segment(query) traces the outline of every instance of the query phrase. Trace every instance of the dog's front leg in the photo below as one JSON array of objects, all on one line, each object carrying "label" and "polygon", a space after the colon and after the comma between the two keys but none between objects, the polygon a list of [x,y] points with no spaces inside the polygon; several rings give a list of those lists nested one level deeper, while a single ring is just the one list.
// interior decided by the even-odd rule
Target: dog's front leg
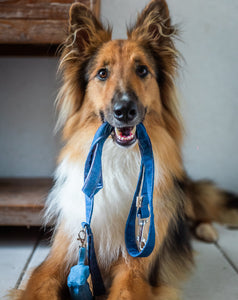
[{"label": "dog's front leg", "polygon": [[109,296],[107,300],[139,300],[152,299],[152,293],[151,288],[141,272],[141,270],[127,268],[129,267],[125,265],[121,265],[115,269],[115,273],[116,273],[111,287]]},{"label": "dog's front leg", "polygon": [[175,288],[171,286],[165,285],[152,286],[149,281],[149,277],[151,261],[145,258],[137,258],[135,259],[129,258],[129,262],[122,261],[114,267],[113,272],[114,277],[110,290],[109,295],[107,300],[172,300],[180,300],[179,291]]},{"label": "dog's front leg", "polygon": [[148,274],[147,259],[139,258],[134,259],[132,258],[128,258],[129,261],[125,261],[122,259],[113,269],[113,280],[109,295],[107,300],[135,300],[156,299],[153,294],[153,290],[148,280]]},{"label": "dog's front leg", "polygon": [[56,235],[49,255],[43,263],[35,269],[31,275],[26,287],[19,299],[20,300],[52,300],[69,299],[67,292],[66,283],[67,275],[69,271],[69,266],[67,254],[68,251],[69,241],[66,234],[62,230],[58,230],[58,232]]}]

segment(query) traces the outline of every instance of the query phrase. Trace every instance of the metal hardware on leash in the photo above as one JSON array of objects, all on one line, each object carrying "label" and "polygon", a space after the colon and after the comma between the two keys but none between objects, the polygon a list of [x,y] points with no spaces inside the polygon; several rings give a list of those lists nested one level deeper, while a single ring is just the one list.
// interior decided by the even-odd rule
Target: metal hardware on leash
[{"label": "metal hardware on leash", "polygon": [[136,201],[136,206],[137,208],[141,208],[142,204],[143,196],[137,196]]},{"label": "metal hardware on leash", "polygon": [[146,238],[144,237],[144,233],[145,225],[149,222],[149,218],[144,218],[144,219],[140,217],[140,214],[138,218],[139,232],[137,238],[138,246],[139,250],[143,250],[143,249],[145,246],[146,242]]},{"label": "metal hardware on leash", "polygon": [[86,228],[82,229],[81,229],[78,234],[78,238],[77,239],[80,243],[79,247],[82,248],[84,247],[85,249],[86,245],[87,237]]},{"label": "metal hardware on leash", "polygon": [[[138,230],[138,234],[136,239],[138,243],[138,247],[141,252],[145,246],[146,242],[146,238],[144,237],[144,233],[145,225],[149,222],[149,218],[141,218],[141,214],[138,214],[138,226],[139,226]],[[140,209],[142,205],[143,197],[144,196],[137,196],[136,203],[137,208]]]},{"label": "metal hardware on leash", "polygon": [[[138,234],[136,238],[137,244],[139,250],[142,251],[145,246],[146,242],[146,238],[144,237],[144,233],[145,225],[149,222],[149,218],[141,218],[141,214],[139,212],[138,215]],[[142,190],[142,184],[140,187],[139,194],[136,199],[136,203],[137,211],[138,211],[141,209],[143,200],[143,196],[141,196]],[[142,178],[144,181],[144,173],[145,171],[143,166],[142,171]]]}]

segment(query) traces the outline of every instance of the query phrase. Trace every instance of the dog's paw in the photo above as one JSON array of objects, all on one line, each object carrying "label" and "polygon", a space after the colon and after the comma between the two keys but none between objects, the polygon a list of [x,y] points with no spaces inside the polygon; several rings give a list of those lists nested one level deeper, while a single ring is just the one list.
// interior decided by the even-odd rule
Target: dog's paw
[{"label": "dog's paw", "polygon": [[199,239],[209,243],[213,243],[217,241],[219,236],[217,230],[211,225],[213,224],[207,223],[200,223],[195,229],[195,234],[198,239],[199,237]]}]

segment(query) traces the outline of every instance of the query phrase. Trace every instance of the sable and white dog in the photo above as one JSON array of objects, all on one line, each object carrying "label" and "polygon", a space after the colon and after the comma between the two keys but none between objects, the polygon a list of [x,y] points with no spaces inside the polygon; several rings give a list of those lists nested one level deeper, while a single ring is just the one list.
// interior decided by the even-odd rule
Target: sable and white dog
[{"label": "sable and white dog", "polygon": [[[95,133],[101,124],[106,121],[115,129],[105,143],[102,156],[102,167],[104,187],[96,196],[92,220],[92,230],[94,234],[96,255],[107,293],[100,299],[115,300],[119,299],[136,300],[153,299],[174,300],[179,298],[179,284],[193,264],[193,257],[188,226],[188,221],[193,224],[197,236],[208,241],[214,241],[217,237],[211,221],[238,224],[238,202],[236,197],[217,189],[209,182],[193,182],[186,177],[181,156],[181,148],[183,131],[178,112],[174,81],[177,69],[178,53],[173,42],[178,30],[172,25],[167,5],[165,0],[155,0],[150,2],[138,17],[135,25],[128,30],[128,40],[111,40],[111,29],[104,27],[84,5],[75,4],[71,7],[69,33],[63,48],[60,66],[63,74],[63,84],[58,97],[59,119],[58,124],[63,127],[63,137],[65,144],[61,152],[55,178],[55,185],[48,198],[46,206],[46,222],[55,220],[55,232],[52,246],[49,256],[32,274],[26,287],[17,298],[23,300],[49,300],[69,299],[69,293],[66,283],[70,268],[77,262],[79,244],[77,237],[81,227],[81,222],[85,220],[85,204],[82,190],[84,174],[84,164]],[[151,256],[144,258],[133,258],[127,253],[124,237],[125,226],[138,178],[141,158],[136,137],[136,125],[143,122],[152,143],[155,162],[155,185],[153,198],[155,221],[155,246]]]}]

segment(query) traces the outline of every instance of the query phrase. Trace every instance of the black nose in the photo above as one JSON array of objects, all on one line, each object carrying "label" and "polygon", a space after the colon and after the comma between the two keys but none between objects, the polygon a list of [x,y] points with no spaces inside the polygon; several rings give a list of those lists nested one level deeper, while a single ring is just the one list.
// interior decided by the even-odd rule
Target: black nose
[{"label": "black nose", "polygon": [[133,121],[136,117],[138,113],[138,109],[136,104],[134,101],[128,100],[119,100],[114,104],[113,111],[114,116],[118,121],[127,123],[128,122]]}]

